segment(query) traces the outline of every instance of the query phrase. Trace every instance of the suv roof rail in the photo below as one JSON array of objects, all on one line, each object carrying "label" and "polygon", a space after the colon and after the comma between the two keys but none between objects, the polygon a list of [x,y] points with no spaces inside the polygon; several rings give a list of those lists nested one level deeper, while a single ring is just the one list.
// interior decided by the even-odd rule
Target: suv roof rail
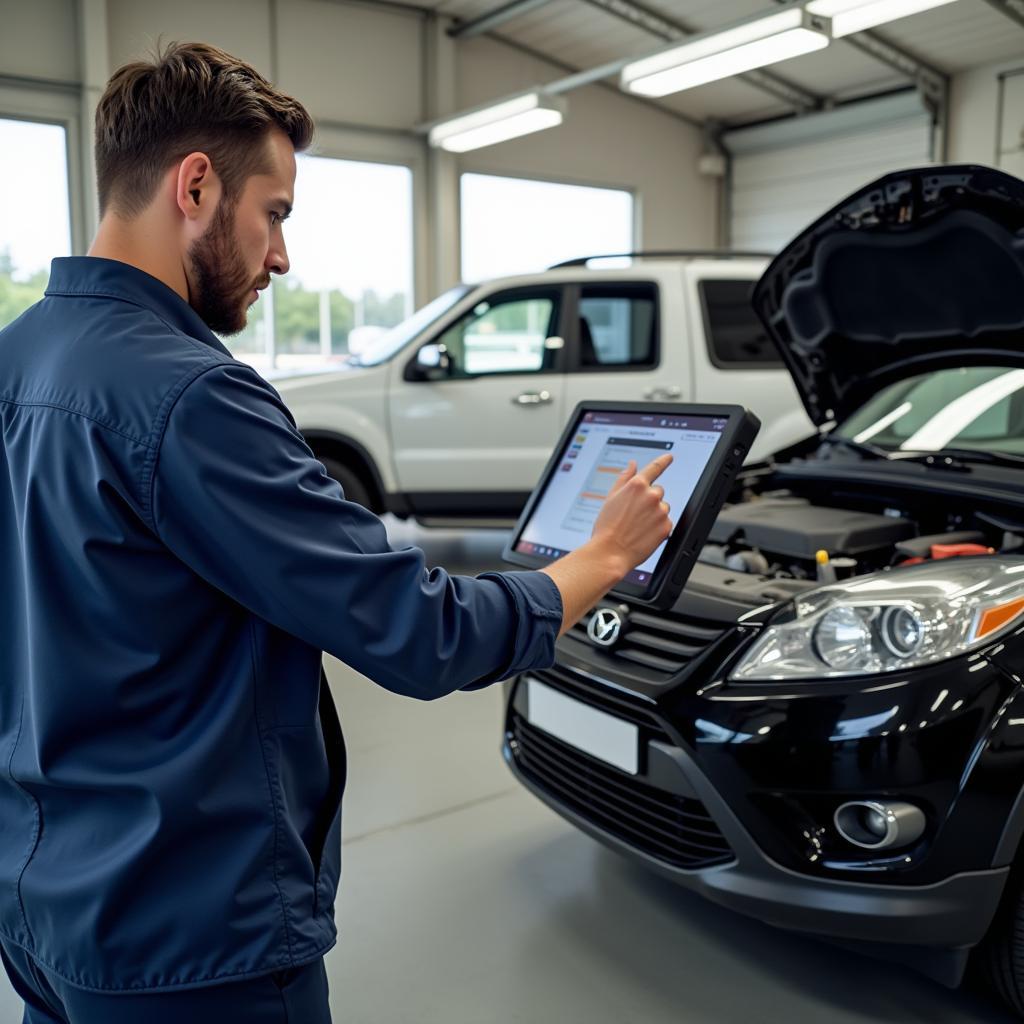
[{"label": "suv roof rail", "polygon": [[691,250],[654,250],[607,254],[598,254],[574,258],[550,266],[548,270],[585,266],[590,260],[621,258],[679,258],[683,257],[696,258],[772,258],[776,253],[751,251],[739,251],[715,249],[695,249]]}]

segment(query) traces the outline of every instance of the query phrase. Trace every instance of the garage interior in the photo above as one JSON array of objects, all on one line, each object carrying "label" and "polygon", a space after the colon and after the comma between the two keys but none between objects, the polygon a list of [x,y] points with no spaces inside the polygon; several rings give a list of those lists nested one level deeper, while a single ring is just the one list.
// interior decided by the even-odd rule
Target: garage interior
[{"label": "garage interior", "polygon": [[[389,258],[390,221],[382,212],[378,228],[304,209],[300,184],[295,214],[332,233],[323,250],[294,253],[304,296],[281,294],[233,351],[272,378],[353,352],[358,328],[389,327],[467,277],[538,272],[560,260],[604,254],[581,247],[606,242],[573,222],[579,236],[504,237],[519,211],[487,207],[485,190],[469,215],[472,188],[492,180],[551,183],[625,195],[628,211],[612,252],[730,250],[771,254],[841,198],[887,172],[932,164],[983,164],[1024,178],[1024,1],[958,0],[834,40],[822,50],[658,98],[627,94],[618,82],[622,66],[666,46],[791,4],[752,0],[181,0],[172,5],[148,0],[0,0],[0,125],[46,125],[60,129],[59,223],[43,241],[54,255],[83,255],[97,227],[90,125],[111,72],[161,41],[203,39],[241,57],[307,106],[317,121],[316,159],[401,170],[399,235]],[[349,743],[338,944],[326,957],[335,1021],[429,1024],[563,1022],[997,1022],[1015,1019],[970,988],[950,991],[904,968],[734,914],[621,858],[552,813],[512,778],[500,752],[505,697],[500,686],[431,703],[401,700],[329,657],[326,671]],[[445,119],[554,84],[564,117],[555,127],[458,154],[430,144],[428,131]],[[480,526],[484,512],[458,527],[384,516],[392,544],[421,546],[429,564],[467,575],[500,568],[508,527]],[[16,210],[0,219],[0,276],[24,289],[0,291],[0,321],[37,297],[46,276],[27,218]],[[13,147],[0,162],[2,193],[14,204],[20,184]],[[0,1022],[18,1024],[23,1004],[2,978]],[[372,250],[381,275],[359,277],[360,254]],[[316,270],[335,253],[344,273]],[[323,196],[339,185],[328,176],[318,186]]]}]

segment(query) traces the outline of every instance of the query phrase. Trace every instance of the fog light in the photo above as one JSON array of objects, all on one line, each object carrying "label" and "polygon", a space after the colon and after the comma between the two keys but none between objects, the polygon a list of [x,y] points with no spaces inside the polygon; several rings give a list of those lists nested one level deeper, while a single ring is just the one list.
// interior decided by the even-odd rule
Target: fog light
[{"label": "fog light", "polygon": [[866,808],[862,817],[863,826],[867,832],[881,840],[885,838],[888,831],[888,826],[886,816],[880,811],[870,808]]},{"label": "fog light", "polygon": [[916,841],[923,834],[926,822],[924,813],[917,806],[902,802],[852,801],[839,806],[834,815],[835,826],[843,839],[863,849],[881,850],[906,846]]}]

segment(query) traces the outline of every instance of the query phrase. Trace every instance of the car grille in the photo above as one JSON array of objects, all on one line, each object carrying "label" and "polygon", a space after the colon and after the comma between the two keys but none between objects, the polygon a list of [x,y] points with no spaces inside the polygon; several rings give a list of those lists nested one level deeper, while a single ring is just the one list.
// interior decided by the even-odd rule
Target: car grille
[{"label": "car grille", "polygon": [[[521,714],[511,712],[509,745],[520,772],[540,789],[596,827],[657,860],[677,868],[695,870],[725,863],[735,858],[730,846],[701,801],[661,790],[601,762],[531,725]],[[603,704],[588,699],[591,705],[603,708]]]},{"label": "car grille", "polygon": [[628,625],[615,648],[601,648],[590,640],[587,633],[587,627],[595,608],[569,630],[568,635],[613,661],[624,661],[641,665],[665,677],[676,674],[727,631],[721,623],[673,611],[657,612],[630,607]]},{"label": "car grille", "polygon": [[581,702],[636,725],[641,729],[641,741],[645,742],[651,738],[669,745],[676,744],[665,729],[657,715],[613,694],[595,690],[592,686],[582,684],[570,673],[556,667],[543,672],[543,682],[559,690]]}]

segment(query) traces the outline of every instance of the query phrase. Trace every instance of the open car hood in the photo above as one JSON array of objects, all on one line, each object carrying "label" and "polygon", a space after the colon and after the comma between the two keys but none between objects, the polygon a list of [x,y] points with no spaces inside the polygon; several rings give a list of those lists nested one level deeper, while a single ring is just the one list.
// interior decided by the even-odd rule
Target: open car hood
[{"label": "open car hood", "polygon": [[975,364],[1024,366],[1024,181],[982,166],[957,165],[915,169],[884,176],[842,201],[790,242],[769,266],[753,290],[754,307],[790,370],[811,419],[819,425],[846,417],[887,384],[934,369]]}]

